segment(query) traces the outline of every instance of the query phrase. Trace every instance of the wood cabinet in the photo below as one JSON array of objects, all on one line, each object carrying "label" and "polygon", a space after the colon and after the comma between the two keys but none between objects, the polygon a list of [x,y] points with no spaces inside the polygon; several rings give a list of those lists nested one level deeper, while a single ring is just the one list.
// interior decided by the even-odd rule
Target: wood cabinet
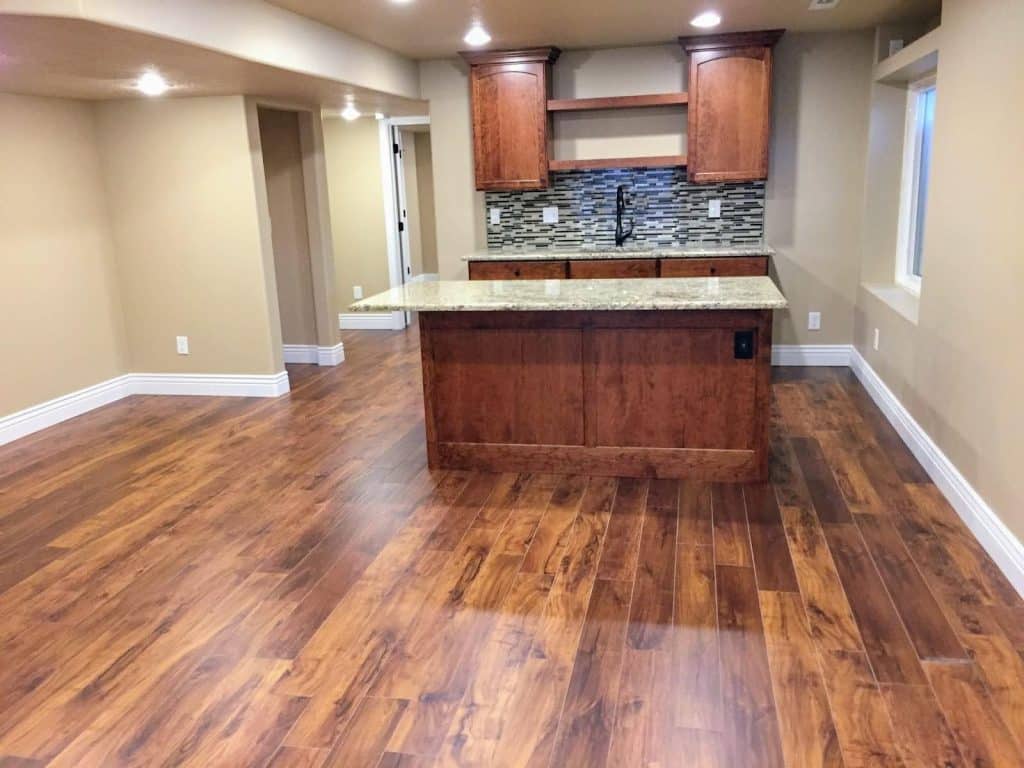
[{"label": "wood cabinet", "polygon": [[687,153],[688,174],[690,181],[707,183],[767,179],[770,127],[772,48],[782,34],[782,30],[679,38],[689,57],[689,95]]},{"label": "wood cabinet", "polygon": [[660,277],[754,276],[768,275],[768,257],[720,257],[718,258],[695,258],[661,259]]},{"label": "wood cabinet", "polygon": [[581,260],[569,262],[569,277],[581,279],[624,278],[649,278],[657,276],[657,259],[613,259],[611,260]]},{"label": "wood cabinet", "polygon": [[768,256],[740,257],[724,256],[703,258],[667,258],[528,261],[475,261],[469,263],[469,280],[564,279],[641,278],[668,277],[757,276],[768,275]]},{"label": "wood cabinet", "polygon": [[502,280],[533,279],[563,279],[568,276],[567,261],[480,261],[469,263],[469,280]]},{"label": "wood cabinet", "polygon": [[471,104],[476,186],[477,190],[517,190],[540,189],[548,185],[550,142],[550,120],[546,105],[550,96],[551,66],[560,53],[556,47],[524,50],[493,52],[465,52],[461,54],[470,65]]}]

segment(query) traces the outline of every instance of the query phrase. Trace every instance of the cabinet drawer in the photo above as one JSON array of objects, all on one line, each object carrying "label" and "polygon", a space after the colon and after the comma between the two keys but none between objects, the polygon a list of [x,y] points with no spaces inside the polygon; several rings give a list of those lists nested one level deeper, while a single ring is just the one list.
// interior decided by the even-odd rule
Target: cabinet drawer
[{"label": "cabinet drawer", "polygon": [[505,280],[528,279],[563,279],[567,277],[567,261],[489,261],[487,262],[470,262],[469,267],[469,276],[471,280]]},{"label": "cabinet drawer", "polygon": [[768,274],[768,256],[761,257],[729,257],[705,258],[663,259],[660,263],[660,276],[665,277],[742,276],[762,276]]},{"label": "cabinet drawer", "polygon": [[616,259],[612,260],[569,261],[569,278],[590,279],[613,278],[652,278],[657,276],[657,259]]}]

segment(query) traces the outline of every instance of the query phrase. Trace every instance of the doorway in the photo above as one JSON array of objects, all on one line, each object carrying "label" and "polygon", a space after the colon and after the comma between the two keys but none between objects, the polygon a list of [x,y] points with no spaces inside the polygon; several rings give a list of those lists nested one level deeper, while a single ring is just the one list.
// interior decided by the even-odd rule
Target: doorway
[{"label": "doorway", "polygon": [[310,205],[317,205],[310,197],[315,187],[307,176],[314,155],[302,120],[310,121],[311,113],[259,105],[257,113],[272,249],[283,357],[286,364],[337,365],[344,358],[341,345],[324,344],[324,339],[332,340],[333,331],[322,327],[317,297],[321,286],[314,254],[318,246],[313,240],[315,229]]}]

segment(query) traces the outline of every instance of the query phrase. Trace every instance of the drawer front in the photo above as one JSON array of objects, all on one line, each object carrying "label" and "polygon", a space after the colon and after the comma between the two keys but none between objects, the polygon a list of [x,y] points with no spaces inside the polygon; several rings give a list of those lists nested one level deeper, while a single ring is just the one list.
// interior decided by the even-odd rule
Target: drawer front
[{"label": "drawer front", "polygon": [[569,261],[569,278],[590,279],[615,278],[652,278],[657,276],[657,259],[616,259],[612,260],[601,260]]},{"label": "drawer front", "polygon": [[486,262],[469,262],[469,276],[471,280],[506,280],[529,279],[563,279],[567,277],[567,261],[488,261]]},{"label": "drawer front", "polygon": [[660,260],[660,276],[665,277],[749,276],[763,276],[768,274],[768,257],[731,257],[664,259]]}]

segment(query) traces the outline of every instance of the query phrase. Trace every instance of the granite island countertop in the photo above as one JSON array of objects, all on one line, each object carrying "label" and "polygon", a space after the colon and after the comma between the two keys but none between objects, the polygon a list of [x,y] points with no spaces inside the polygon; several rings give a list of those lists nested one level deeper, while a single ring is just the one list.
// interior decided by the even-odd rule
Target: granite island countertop
[{"label": "granite island countertop", "polygon": [[771,246],[763,243],[724,246],[708,245],[632,247],[626,246],[619,248],[612,246],[600,247],[562,248],[538,249],[534,248],[481,250],[464,256],[462,260],[468,262],[491,261],[525,261],[672,258],[699,258],[771,256],[776,253]]},{"label": "granite island countertop", "polygon": [[356,312],[425,311],[570,311],[689,310],[762,310],[787,308],[787,301],[769,276],[750,277],[716,277],[483,281],[448,281],[412,283],[391,289],[353,304],[350,309]]}]

